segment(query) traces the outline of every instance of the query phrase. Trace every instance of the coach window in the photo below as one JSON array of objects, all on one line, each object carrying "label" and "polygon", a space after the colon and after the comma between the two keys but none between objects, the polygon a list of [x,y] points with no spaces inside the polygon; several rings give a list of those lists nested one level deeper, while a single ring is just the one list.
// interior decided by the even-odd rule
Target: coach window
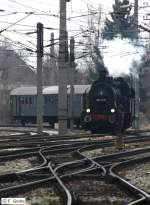
[{"label": "coach window", "polygon": [[36,104],[36,98],[37,97],[33,96],[32,103],[33,105]]},{"label": "coach window", "polygon": [[28,97],[25,97],[25,104],[28,104]]},{"label": "coach window", "polygon": [[47,103],[51,102],[50,101],[50,97],[48,95],[47,97]]},{"label": "coach window", "polygon": [[29,103],[31,106],[32,102],[32,97],[29,97]]},{"label": "coach window", "polygon": [[50,98],[50,102],[53,103],[54,102],[54,98],[53,94]]},{"label": "coach window", "polygon": [[24,104],[24,97],[21,97],[21,104]]},{"label": "coach window", "polygon": [[53,99],[54,103],[57,103],[58,101],[58,96],[56,95],[55,94]]},{"label": "coach window", "polygon": [[47,103],[51,103],[51,96],[47,96]]}]

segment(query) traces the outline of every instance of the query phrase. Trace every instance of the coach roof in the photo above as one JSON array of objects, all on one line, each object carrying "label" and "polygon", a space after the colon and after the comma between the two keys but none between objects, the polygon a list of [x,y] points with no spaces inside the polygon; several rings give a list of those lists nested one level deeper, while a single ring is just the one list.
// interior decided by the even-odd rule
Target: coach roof
[{"label": "coach roof", "polygon": [[[26,87],[21,86],[23,87],[16,88],[11,91],[10,95],[37,95],[37,87],[35,86],[24,86]],[[45,87],[43,89],[43,93],[44,95],[53,94],[58,94],[58,87],[56,84],[55,86],[51,86]],[[83,93],[90,88],[91,85],[74,85],[74,92],[77,94],[81,94]],[[67,93],[70,93],[70,85],[67,85]]]},{"label": "coach roof", "polygon": [[10,93],[10,95],[36,95],[37,94],[37,90],[36,86],[25,86],[23,87],[24,86],[13,89]]},{"label": "coach roof", "polygon": [[[81,94],[85,92],[86,90],[86,89],[90,88],[90,85],[74,85],[74,93],[77,94]],[[48,87],[43,90],[43,94],[58,94],[58,86],[50,86]],[[69,95],[70,91],[70,85],[67,85],[67,92]]]},{"label": "coach roof", "polygon": [[[74,88],[74,92],[77,94],[81,94],[86,93],[84,92],[92,86],[90,85],[75,85]],[[69,93],[70,91],[70,85],[69,87]]]}]

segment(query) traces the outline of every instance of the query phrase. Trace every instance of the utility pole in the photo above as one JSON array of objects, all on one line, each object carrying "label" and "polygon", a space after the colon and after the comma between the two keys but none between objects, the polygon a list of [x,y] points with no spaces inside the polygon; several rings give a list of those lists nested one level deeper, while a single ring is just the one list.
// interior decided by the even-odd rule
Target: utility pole
[{"label": "utility pole", "polygon": [[135,39],[138,39],[138,0],[134,0],[134,29],[135,35]]},{"label": "utility pole", "polygon": [[[137,75],[134,79],[135,96],[135,119],[134,128],[137,129],[139,128],[139,118],[140,106],[140,102],[139,87],[139,72]],[[134,0],[134,27],[135,39],[138,40],[138,0]]]},{"label": "utility pole", "polygon": [[42,85],[42,65],[43,49],[43,24],[39,23],[37,23],[37,132],[38,134],[42,134],[43,130],[43,102]]},{"label": "utility pole", "polygon": [[70,107],[69,111],[70,115],[69,118],[70,116],[70,129],[73,130],[74,122],[74,112],[73,108],[74,100],[74,70],[75,66],[74,59],[74,37],[71,37],[70,42],[70,66],[69,73],[70,89],[70,104],[69,102]]},{"label": "utility pole", "polygon": [[[59,84],[58,103],[58,113],[59,131],[59,135],[63,135],[67,133],[67,117],[68,113],[67,108],[67,69],[66,48],[67,41],[66,28],[66,0],[60,0],[60,19],[59,38]],[[69,0],[67,0],[68,3]]]},{"label": "utility pole", "polygon": [[51,37],[50,42],[51,40],[50,53],[52,55],[54,55],[54,33],[51,33]]},{"label": "utility pole", "polygon": [[58,81],[56,73],[57,73],[56,59],[55,56],[54,41],[54,33],[51,33],[51,38],[50,43],[51,41],[50,45],[51,43],[50,50],[50,66],[49,64],[50,68],[50,72],[48,73],[50,73],[49,80],[49,84],[53,85],[57,84]]}]

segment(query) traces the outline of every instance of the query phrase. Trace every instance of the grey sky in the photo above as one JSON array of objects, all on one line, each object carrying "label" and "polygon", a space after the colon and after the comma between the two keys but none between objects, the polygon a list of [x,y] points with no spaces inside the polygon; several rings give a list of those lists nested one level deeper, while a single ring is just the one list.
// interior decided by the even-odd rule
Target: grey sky
[{"label": "grey sky", "polygon": [[[47,0],[11,0],[0,0],[1,8],[6,11],[0,13],[1,18],[0,21],[1,29],[5,29],[13,23],[24,17],[26,17],[25,19],[18,23],[20,25],[15,25],[0,34],[2,35],[0,39],[2,41],[4,36],[11,39],[13,44],[19,46],[15,48],[28,47],[34,50],[36,49],[36,34],[25,34],[36,30],[36,23],[40,22],[44,24],[44,27],[50,28],[52,29],[44,29],[44,45],[49,44],[50,35],[51,31],[55,33],[55,38],[58,38],[59,20],[59,0],[55,0],[51,1]],[[102,7],[102,16],[103,18],[111,12],[113,0],[71,0],[71,2],[67,3],[67,18],[68,16],[67,24],[69,36],[76,35],[78,36],[77,40],[81,36],[77,34],[81,33],[81,29],[87,29],[87,16],[85,16],[88,12],[88,7],[94,11],[98,11],[99,5],[103,6]],[[122,70],[127,71],[132,59],[136,57],[134,54],[138,51],[132,47],[127,41],[122,42],[117,40],[115,43],[113,41],[112,43],[104,42],[109,47],[104,52],[104,59],[108,67],[111,72],[118,70],[119,72],[120,63],[121,61],[123,66]],[[145,10],[139,10],[140,21],[143,21],[144,12],[148,12]],[[35,62],[36,58],[32,57],[28,60]],[[28,12],[34,12],[34,14],[28,15],[27,11]],[[144,4],[142,2],[147,0],[140,0],[140,4]],[[124,54],[119,55],[122,51]],[[129,54],[131,51],[133,54]],[[118,52],[118,56],[117,55],[116,51]],[[122,43],[122,46],[119,45]],[[80,16],[83,15],[83,17]]]}]

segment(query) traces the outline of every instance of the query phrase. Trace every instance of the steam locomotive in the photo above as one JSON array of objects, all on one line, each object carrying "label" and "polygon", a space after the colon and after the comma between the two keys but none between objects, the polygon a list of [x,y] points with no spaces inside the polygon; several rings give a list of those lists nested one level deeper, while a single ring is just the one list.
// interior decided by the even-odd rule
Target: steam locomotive
[{"label": "steam locomotive", "polygon": [[83,101],[82,124],[84,128],[84,129],[93,131],[91,132],[94,133],[98,133],[102,131],[104,131],[121,132],[130,127],[131,127],[134,116],[135,100],[135,95],[134,90],[130,84],[123,78],[122,77],[116,78],[115,78],[108,76],[106,72],[103,72],[98,80],[93,83],[90,88],[86,90],[84,94]]}]

